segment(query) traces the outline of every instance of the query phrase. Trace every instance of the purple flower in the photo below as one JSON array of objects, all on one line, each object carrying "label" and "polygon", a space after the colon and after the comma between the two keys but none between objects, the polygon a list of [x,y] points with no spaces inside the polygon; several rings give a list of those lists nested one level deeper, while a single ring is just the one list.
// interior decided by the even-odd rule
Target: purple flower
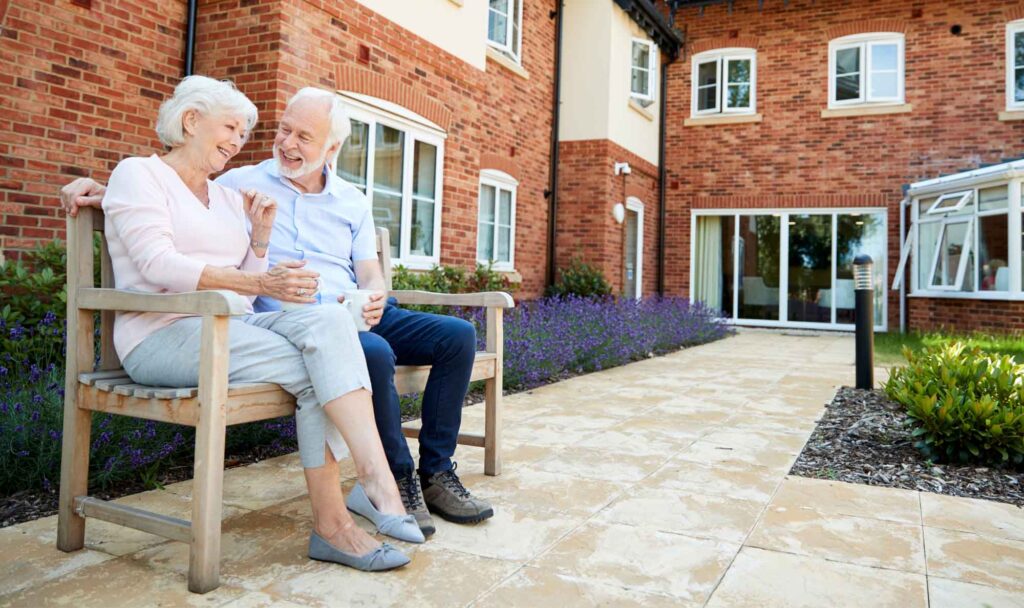
[{"label": "purple flower", "polygon": [[43,318],[40,323],[43,326],[48,326],[52,324],[56,321],[56,315],[53,311],[48,311]]}]

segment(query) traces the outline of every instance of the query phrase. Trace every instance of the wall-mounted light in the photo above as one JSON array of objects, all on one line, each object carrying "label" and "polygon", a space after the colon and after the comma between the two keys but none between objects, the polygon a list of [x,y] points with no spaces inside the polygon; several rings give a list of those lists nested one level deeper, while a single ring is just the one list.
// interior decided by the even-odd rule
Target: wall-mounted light
[{"label": "wall-mounted light", "polygon": [[612,213],[614,219],[618,224],[622,224],[625,218],[625,206],[621,203],[616,203],[613,207]]},{"label": "wall-mounted light", "polygon": [[614,175],[627,175],[631,174],[631,168],[628,162],[616,162],[614,165]]}]

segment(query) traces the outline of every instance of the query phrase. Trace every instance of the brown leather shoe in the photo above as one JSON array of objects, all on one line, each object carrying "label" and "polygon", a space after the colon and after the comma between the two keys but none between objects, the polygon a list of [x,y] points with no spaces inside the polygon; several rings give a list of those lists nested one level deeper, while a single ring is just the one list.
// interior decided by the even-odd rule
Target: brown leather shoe
[{"label": "brown leather shoe", "polygon": [[476,523],[493,516],[494,512],[492,506],[487,502],[473,496],[462,484],[454,470],[457,465],[453,465],[453,469],[437,473],[431,476],[423,481],[424,489],[423,494],[428,510],[437,514],[444,519],[456,523]]},{"label": "brown leather shoe", "polygon": [[436,529],[432,518],[424,502],[420,479],[417,473],[412,472],[408,475],[396,478],[397,485],[407,514],[413,515],[424,537],[428,537],[435,533]]}]

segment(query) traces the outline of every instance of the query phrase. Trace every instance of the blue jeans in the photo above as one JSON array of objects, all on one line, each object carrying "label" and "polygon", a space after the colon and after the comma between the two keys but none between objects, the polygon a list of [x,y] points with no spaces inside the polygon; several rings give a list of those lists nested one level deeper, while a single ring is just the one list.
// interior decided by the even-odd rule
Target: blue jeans
[{"label": "blue jeans", "polygon": [[475,328],[471,323],[454,317],[410,311],[397,307],[393,299],[389,299],[380,323],[370,331],[359,334],[371,380],[376,423],[389,463],[396,477],[409,475],[415,470],[415,465],[406,440],[402,433],[399,396],[394,383],[395,365],[432,365],[422,399],[422,427],[419,438],[420,453],[419,473],[424,476],[451,469],[461,422],[461,410],[467,391],[475,358],[476,340]]}]

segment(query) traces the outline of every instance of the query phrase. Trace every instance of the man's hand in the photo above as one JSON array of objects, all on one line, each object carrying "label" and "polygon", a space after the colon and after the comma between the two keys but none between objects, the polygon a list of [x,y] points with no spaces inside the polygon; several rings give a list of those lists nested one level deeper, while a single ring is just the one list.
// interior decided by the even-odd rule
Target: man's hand
[{"label": "man's hand", "polygon": [[76,217],[79,207],[100,207],[106,187],[91,179],[82,177],[75,180],[61,188],[59,195],[62,207],[69,216]]},{"label": "man's hand", "polygon": [[[374,327],[380,323],[386,303],[386,292],[382,291],[378,291],[369,296],[369,302],[363,308],[363,318],[370,327]],[[344,294],[338,297],[338,303],[343,303],[345,300]]]}]

